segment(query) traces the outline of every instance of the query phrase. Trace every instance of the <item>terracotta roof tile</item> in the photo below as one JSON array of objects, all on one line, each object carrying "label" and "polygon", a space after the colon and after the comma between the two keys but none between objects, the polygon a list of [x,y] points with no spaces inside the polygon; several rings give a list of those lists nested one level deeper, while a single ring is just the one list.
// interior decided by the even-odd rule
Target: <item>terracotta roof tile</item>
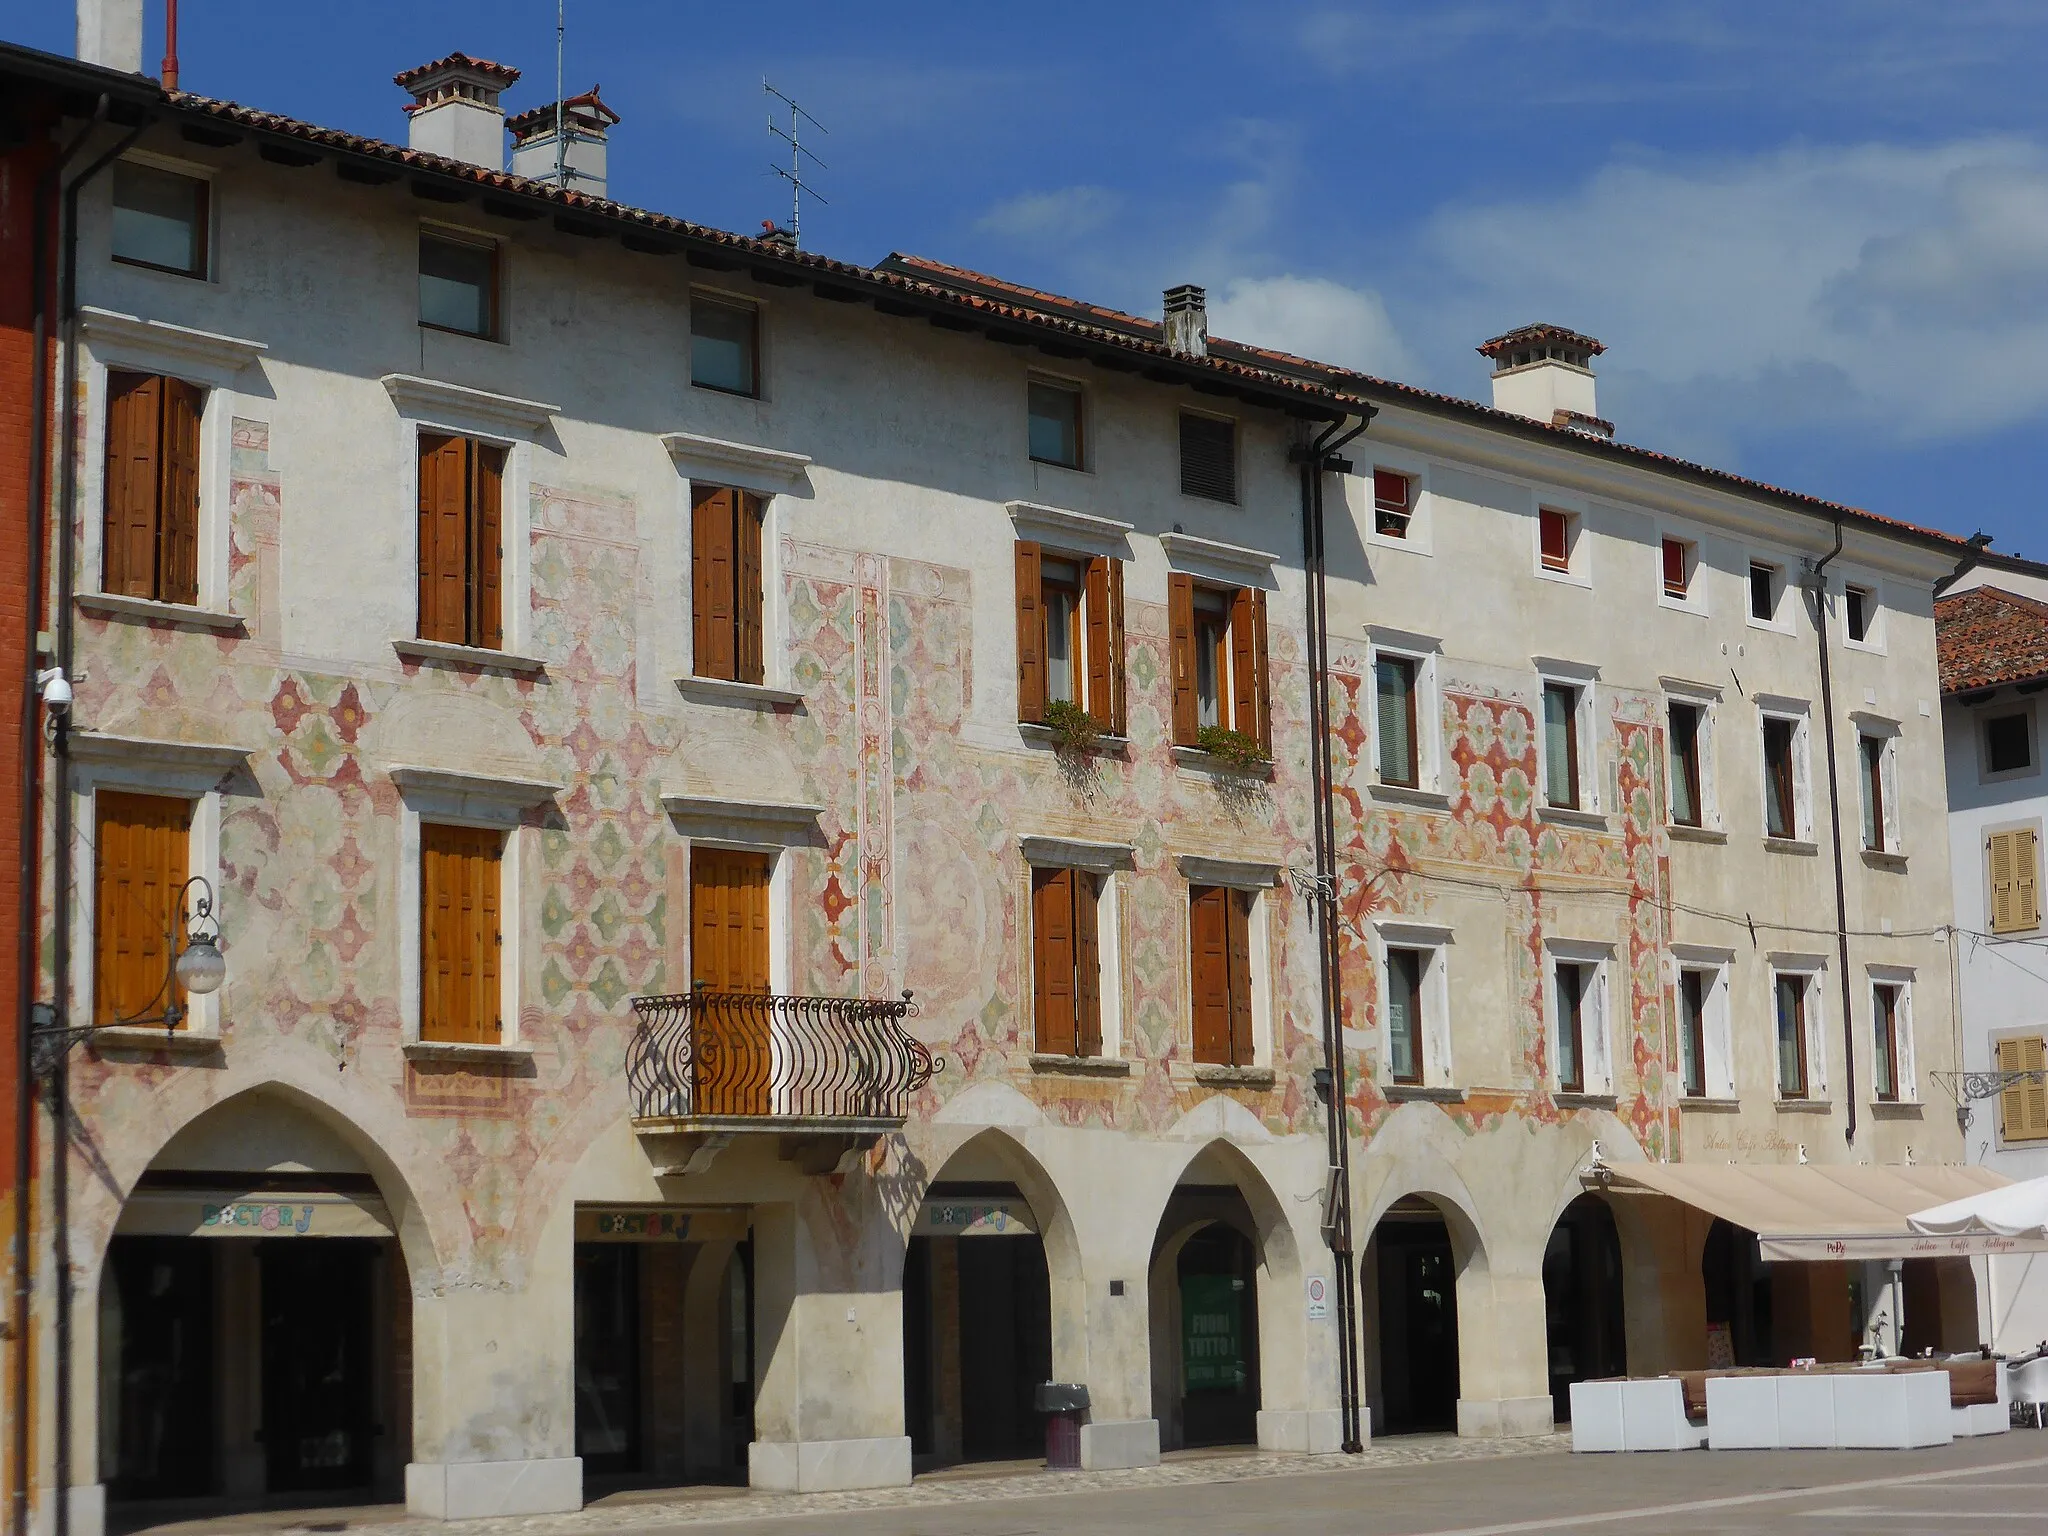
[{"label": "terracotta roof tile", "polygon": [[1937,600],[1935,614],[1941,688],[1944,693],[1960,693],[2048,676],[2048,604],[1995,587],[1983,586]]},{"label": "terracotta roof tile", "polygon": [[495,78],[501,86],[508,86],[520,79],[521,73],[517,68],[457,52],[453,52],[438,59],[411,68],[394,75],[393,82],[408,90],[416,83],[444,70],[467,69]]},{"label": "terracotta roof tile", "polygon": [[1475,349],[1480,353],[1491,358],[1520,345],[1558,345],[1576,347],[1597,356],[1606,350],[1602,343],[1593,338],[1561,326],[1547,323],[1537,323],[1523,326],[1485,341]]}]

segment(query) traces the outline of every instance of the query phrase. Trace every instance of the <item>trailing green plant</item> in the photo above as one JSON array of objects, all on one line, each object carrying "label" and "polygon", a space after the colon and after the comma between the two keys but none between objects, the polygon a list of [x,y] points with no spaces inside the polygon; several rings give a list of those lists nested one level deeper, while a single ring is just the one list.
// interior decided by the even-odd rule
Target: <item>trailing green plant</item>
[{"label": "trailing green plant", "polygon": [[1256,737],[1230,728],[1219,726],[1205,726],[1198,731],[1196,741],[1198,748],[1234,768],[1249,769],[1263,766],[1270,761],[1269,754]]},{"label": "trailing green plant", "polygon": [[1056,749],[1064,751],[1086,751],[1093,748],[1103,733],[1103,725],[1079,704],[1068,700],[1054,700],[1047,703],[1041,722],[1052,735]]}]

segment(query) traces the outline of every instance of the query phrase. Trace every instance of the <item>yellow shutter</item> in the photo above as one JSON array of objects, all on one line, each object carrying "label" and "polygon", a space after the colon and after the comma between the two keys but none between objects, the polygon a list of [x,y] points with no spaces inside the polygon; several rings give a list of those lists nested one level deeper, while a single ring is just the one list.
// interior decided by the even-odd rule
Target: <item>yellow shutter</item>
[{"label": "yellow shutter", "polygon": [[2032,1073],[2033,1077],[2006,1086],[2000,1093],[2002,1141],[2013,1142],[2048,1140],[2048,1081],[2044,1081],[2044,1066],[2048,1066],[2048,1048],[2041,1037],[2029,1037],[1997,1041],[1997,1067],[2001,1073]]},{"label": "yellow shutter", "polygon": [[1992,932],[1998,934],[2035,930],[2040,925],[2038,889],[2036,834],[2031,827],[1989,834],[1987,840]]},{"label": "yellow shutter", "polygon": [[2030,931],[2040,926],[2037,890],[2035,834],[2032,829],[2022,829],[2007,834],[2012,844],[2012,862],[2014,886],[2013,914],[2016,929]]}]

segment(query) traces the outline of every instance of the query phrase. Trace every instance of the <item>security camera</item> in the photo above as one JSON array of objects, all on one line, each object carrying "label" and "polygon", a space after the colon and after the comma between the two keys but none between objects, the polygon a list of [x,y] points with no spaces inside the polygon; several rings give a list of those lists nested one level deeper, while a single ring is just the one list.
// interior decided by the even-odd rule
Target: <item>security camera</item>
[{"label": "security camera", "polygon": [[69,710],[73,697],[71,685],[60,668],[53,667],[39,672],[37,676],[37,685],[44,704],[53,713],[62,713]]}]

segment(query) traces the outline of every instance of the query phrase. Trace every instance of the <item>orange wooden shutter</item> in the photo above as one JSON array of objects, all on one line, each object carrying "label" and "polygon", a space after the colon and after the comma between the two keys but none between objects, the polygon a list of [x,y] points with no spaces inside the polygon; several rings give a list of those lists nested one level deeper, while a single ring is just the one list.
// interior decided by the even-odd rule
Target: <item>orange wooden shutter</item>
[{"label": "orange wooden shutter", "polygon": [[1189,894],[1193,1043],[1196,1062],[1228,1065],[1231,1059],[1229,891],[1218,887],[1192,887]]},{"label": "orange wooden shutter", "polygon": [[1087,709],[1107,729],[1113,712],[1110,662],[1111,648],[1109,582],[1109,568],[1114,562],[1104,557],[1095,557],[1087,562],[1084,574],[1084,604]]},{"label": "orange wooden shutter", "polygon": [[1195,746],[1199,728],[1199,709],[1195,685],[1194,586],[1192,577],[1177,572],[1169,575],[1169,618],[1171,665],[1173,741],[1176,745]]},{"label": "orange wooden shutter", "polygon": [[464,438],[423,433],[419,440],[419,525],[418,540],[419,638],[442,643],[465,644],[467,597],[467,462]]},{"label": "orange wooden shutter", "polygon": [[1225,905],[1229,967],[1228,991],[1230,1040],[1230,1060],[1234,1065],[1249,1066],[1253,1059],[1249,920],[1252,898],[1248,892],[1225,891]]},{"label": "orange wooden shutter", "polygon": [[173,1000],[183,1002],[182,992],[164,990],[169,960],[165,941],[182,942],[182,915],[175,908],[188,874],[190,803],[169,798],[102,790],[96,793],[97,825],[96,834],[94,1022],[102,1024],[159,1012]]},{"label": "orange wooden shutter", "polygon": [[1266,596],[1262,589],[1241,588],[1232,595],[1230,622],[1233,728],[1255,739],[1270,752],[1271,743],[1270,710],[1267,664]]},{"label": "orange wooden shutter", "polygon": [[501,905],[502,835],[487,829],[422,824],[421,833],[421,1038],[458,1043],[497,1043],[502,1040],[501,973]]},{"label": "orange wooden shutter", "polygon": [[473,442],[466,443],[471,461],[468,491],[470,506],[470,563],[464,643],[490,649],[503,649],[503,523],[502,506],[505,448]]},{"label": "orange wooden shutter", "polygon": [[156,595],[157,518],[161,484],[159,460],[163,380],[155,376],[109,372],[103,524],[103,589],[110,593],[149,599]]},{"label": "orange wooden shutter", "polygon": [[1126,669],[1126,646],[1124,612],[1124,562],[1112,559],[1108,565],[1110,713],[1107,722],[1111,733],[1118,735],[1128,735],[1128,715]]},{"label": "orange wooden shutter", "polygon": [[1077,1054],[1077,1014],[1073,884],[1076,872],[1068,869],[1037,869],[1033,871],[1034,1012],[1037,1050],[1042,1053],[1070,1056]]},{"label": "orange wooden shutter", "polygon": [[200,421],[204,398],[202,390],[181,380],[163,380],[163,421],[161,443],[161,473],[158,512],[158,577],[156,597],[165,602],[196,604],[198,600],[198,553]]},{"label": "orange wooden shutter", "polygon": [[691,851],[692,950],[691,981],[714,993],[766,993],[769,989],[768,896],[771,864],[767,856],[724,850],[698,848]]},{"label": "orange wooden shutter", "polygon": [[764,583],[763,564],[763,501],[757,496],[735,492],[735,542],[736,546],[734,607],[736,627],[735,662],[736,680],[757,684],[764,681],[763,632]]},{"label": "orange wooden shutter", "polygon": [[1034,541],[1020,540],[1015,544],[1016,602],[1018,668],[1018,719],[1028,723],[1043,721],[1047,689],[1040,545]]},{"label": "orange wooden shutter", "polygon": [[735,679],[735,618],[733,602],[735,587],[734,492],[723,487],[694,487],[693,494],[692,561],[694,671],[698,676]]},{"label": "orange wooden shutter", "polygon": [[1088,1057],[1101,1055],[1102,1046],[1101,968],[1099,934],[1099,895],[1097,877],[1075,870],[1072,881],[1074,908],[1073,928],[1076,976],[1075,999],[1075,1055]]}]

